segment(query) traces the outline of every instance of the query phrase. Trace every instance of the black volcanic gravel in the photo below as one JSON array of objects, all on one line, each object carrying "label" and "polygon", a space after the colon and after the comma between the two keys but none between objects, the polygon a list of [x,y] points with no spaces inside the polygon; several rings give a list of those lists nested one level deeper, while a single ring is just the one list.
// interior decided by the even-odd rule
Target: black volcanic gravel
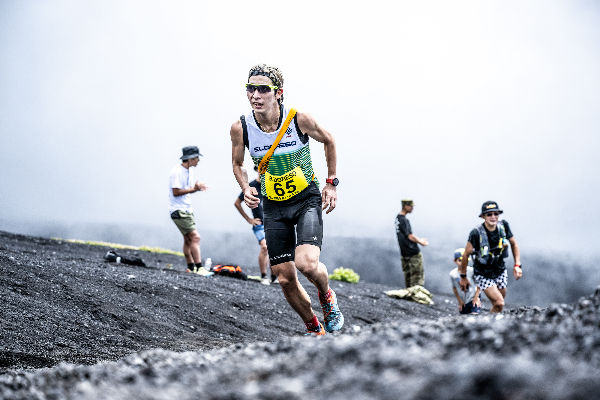
[{"label": "black volcanic gravel", "polygon": [[[2,292],[0,363],[0,399],[255,399],[299,399],[303,398],[356,399],[378,398],[387,399],[491,398],[526,399],[597,398],[600,387],[600,291],[573,304],[554,304],[547,308],[530,307],[508,310],[502,315],[456,316],[454,298],[435,293],[432,307],[385,297],[382,292],[390,288],[372,284],[333,284],[347,321],[343,332],[321,338],[302,337],[302,324],[287,304],[279,288],[221,277],[203,278],[182,272],[182,258],[139,252],[149,268],[132,267],[102,262],[106,248],[0,233],[0,287]],[[166,262],[174,264],[174,271],[165,269]],[[314,288],[305,285],[314,300]]]}]

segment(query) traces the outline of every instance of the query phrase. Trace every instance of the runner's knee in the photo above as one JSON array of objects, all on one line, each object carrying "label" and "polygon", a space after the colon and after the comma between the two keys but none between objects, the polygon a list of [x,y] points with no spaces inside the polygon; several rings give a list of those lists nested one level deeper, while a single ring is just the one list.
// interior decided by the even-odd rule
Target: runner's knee
[{"label": "runner's knee", "polygon": [[191,243],[199,243],[201,239],[199,233],[195,230],[191,232],[186,236],[190,238],[189,239]]},{"label": "runner's knee", "polygon": [[492,303],[494,307],[500,308],[500,310],[502,310],[505,304],[504,300],[501,296],[492,300]]},{"label": "runner's knee", "polygon": [[260,252],[265,255],[268,254],[268,250],[267,247],[266,242],[264,239],[260,244]]},{"label": "runner's knee", "polygon": [[297,251],[295,261],[296,267],[305,275],[309,275],[317,272],[319,265],[319,254],[299,254]]},{"label": "runner's knee", "polygon": [[292,292],[298,288],[298,283],[299,283],[296,276],[284,273],[279,273],[277,275],[280,285],[282,289],[285,293],[289,293]]}]

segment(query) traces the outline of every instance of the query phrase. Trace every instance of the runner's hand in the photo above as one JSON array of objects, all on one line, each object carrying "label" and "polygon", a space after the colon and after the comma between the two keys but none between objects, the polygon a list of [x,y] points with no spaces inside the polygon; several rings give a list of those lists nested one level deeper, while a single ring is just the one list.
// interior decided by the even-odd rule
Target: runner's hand
[{"label": "runner's hand", "polygon": [[249,186],[248,186],[244,192],[244,199],[245,203],[249,208],[253,209],[259,206],[261,200],[257,197],[258,195],[257,189]]},{"label": "runner's hand", "polygon": [[204,182],[198,182],[198,180],[194,186],[194,189],[197,191],[207,191],[211,188]]},{"label": "runner's hand", "polygon": [[327,183],[322,192],[322,211],[329,207],[326,212],[327,214],[335,209],[337,200],[337,194],[336,187],[328,183]]},{"label": "runner's hand", "polygon": [[477,307],[481,307],[481,299],[477,296],[473,301],[473,305]]},{"label": "runner's hand", "polygon": [[427,239],[425,238],[421,238],[420,240],[420,244],[423,246],[427,246],[429,243]]},{"label": "runner's hand", "polygon": [[465,303],[461,300],[459,300],[459,311],[463,311],[462,310],[465,305]]},{"label": "runner's hand", "polygon": [[468,279],[466,278],[461,278],[459,283],[462,291],[467,292],[470,285]]},{"label": "runner's hand", "polygon": [[260,218],[252,218],[254,219],[249,219],[248,221],[251,225],[256,226],[263,224]]},{"label": "runner's hand", "polygon": [[519,280],[522,276],[522,270],[520,266],[514,266],[513,271],[513,275],[514,273],[515,280]]}]

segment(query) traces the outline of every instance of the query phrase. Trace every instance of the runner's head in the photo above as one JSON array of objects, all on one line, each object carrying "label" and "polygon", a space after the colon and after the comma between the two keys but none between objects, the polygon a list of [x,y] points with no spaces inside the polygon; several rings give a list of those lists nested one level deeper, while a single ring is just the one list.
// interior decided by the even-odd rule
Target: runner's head
[{"label": "runner's head", "polygon": [[[494,216],[494,213],[496,217],[497,217],[504,212],[498,207],[498,203],[494,201],[488,200],[490,201],[487,201],[481,205],[481,214],[479,214],[479,217],[484,219],[487,217]],[[497,222],[498,218],[496,218]]]},{"label": "runner's head", "polygon": [[[253,84],[249,86],[247,84],[247,94],[253,108],[262,108],[267,103],[271,101],[276,101],[278,105],[281,105],[283,101],[283,88],[284,80],[283,75],[280,69],[276,67],[263,64],[258,64],[251,68],[248,75],[248,84]],[[270,88],[265,85],[271,86]]]},{"label": "runner's head", "polygon": [[182,151],[183,155],[179,158],[181,159],[183,164],[186,164],[187,167],[191,166],[195,167],[198,164],[199,160],[199,156],[202,156],[197,146],[187,146],[182,149]]},{"label": "runner's head", "polygon": [[495,201],[487,201],[482,205],[480,217],[484,219],[484,223],[487,227],[489,231],[491,229],[495,229],[499,219],[500,214],[504,212],[500,208]]},{"label": "runner's head", "polygon": [[402,209],[402,210],[406,212],[407,213],[411,213],[413,209],[414,205],[414,203],[412,199],[403,199],[402,201],[401,199]]},{"label": "runner's head", "polygon": [[460,249],[456,249],[454,253],[454,262],[458,265],[460,265],[462,261],[464,252],[466,250],[463,248],[458,248]]}]

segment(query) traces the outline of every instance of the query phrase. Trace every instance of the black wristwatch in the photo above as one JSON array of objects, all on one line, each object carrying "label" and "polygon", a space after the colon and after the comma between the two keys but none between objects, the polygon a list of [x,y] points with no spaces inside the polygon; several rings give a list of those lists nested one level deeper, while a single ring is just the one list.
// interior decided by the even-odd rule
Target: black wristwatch
[{"label": "black wristwatch", "polygon": [[463,278],[467,278],[467,275],[465,274],[460,274],[460,277]]},{"label": "black wristwatch", "polygon": [[326,183],[330,183],[331,184],[334,186],[338,186],[339,182],[338,178],[334,178],[332,179],[326,179]]}]

